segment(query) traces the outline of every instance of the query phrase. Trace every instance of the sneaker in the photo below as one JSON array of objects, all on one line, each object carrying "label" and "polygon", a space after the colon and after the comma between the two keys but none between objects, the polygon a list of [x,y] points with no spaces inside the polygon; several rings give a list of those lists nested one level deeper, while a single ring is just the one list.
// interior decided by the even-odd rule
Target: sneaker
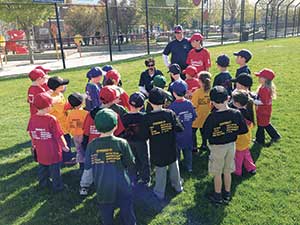
[{"label": "sneaker", "polygon": [[259,145],[263,147],[266,147],[266,144],[264,143],[259,142],[255,139],[253,139],[253,143]]},{"label": "sneaker", "polygon": [[79,191],[80,195],[83,196],[87,196],[88,194],[88,188],[86,187],[81,187]]},{"label": "sneaker", "polygon": [[253,170],[249,171],[249,174],[255,175],[256,174],[256,170]]},{"label": "sneaker", "polygon": [[219,205],[223,204],[222,194],[220,193],[213,192],[213,193],[209,195],[209,200],[214,204]]},{"label": "sneaker", "polygon": [[223,195],[223,201],[226,205],[227,204],[231,201],[231,194],[232,193],[225,191]]}]

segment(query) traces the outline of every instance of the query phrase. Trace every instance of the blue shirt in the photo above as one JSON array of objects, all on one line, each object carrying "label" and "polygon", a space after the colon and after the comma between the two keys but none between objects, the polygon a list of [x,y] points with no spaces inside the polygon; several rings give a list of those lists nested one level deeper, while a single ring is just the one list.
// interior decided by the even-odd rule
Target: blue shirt
[{"label": "blue shirt", "polygon": [[174,111],[178,118],[181,123],[183,124],[184,128],[183,132],[180,132],[176,133],[176,141],[177,147],[181,149],[186,148],[191,148],[193,147],[192,134],[192,124],[193,122],[196,118],[196,113],[194,108],[192,104],[189,100],[183,99],[185,100],[176,100],[168,107],[173,111]]},{"label": "blue shirt", "polygon": [[92,83],[88,82],[86,86],[86,93],[87,97],[86,100],[86,110],[89,111],[90,111],[96,107],[100,107],[102,103],[99,97],[99,94],[101,89],[101,85],[99,83],[99,85]]},{"label": "blue shirt", "polygon": [[237,77],[242,73],[246,73],[250,75],[251,75],[251,72],[248,66],[246,65],[242,67],[237,69],[236,73],[236,77]]},{"label": "blue shirt", "polygon": [[217,77],[214,78],[213,87],[216,86],[222,86],[227,89],[229,95],[231,95],[232,91],[232,85],[231,80],[232,78],[229,72],[225,71],[227,72],[222,72],[215,76]]}]

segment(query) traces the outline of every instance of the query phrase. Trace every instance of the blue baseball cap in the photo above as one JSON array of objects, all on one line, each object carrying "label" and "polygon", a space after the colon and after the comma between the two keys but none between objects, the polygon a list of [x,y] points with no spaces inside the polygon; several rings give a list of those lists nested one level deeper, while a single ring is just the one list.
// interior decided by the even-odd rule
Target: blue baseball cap
[{"label": "blue baseball cap", "polygon": [[252,58],[252,54],[249,50],[245,49],[240,50],[239,52],[235,52],[234,55],[236,56],[240,56],[246,59],[246,63],[247,62]]},{"label": "blue baseball cap", "polygon": [[230,58],[225,54],[223,54],[219,56],[218,55],[216,63],[220,66],[223,67],[228,67],[230,62]]},{"label": "blue baseball cap", "polygon": [[180,74],[181,73],[181,69],[179,65],[177,64],[171,64],[169,68],[169,71],[167,71],[173,74]]},{"label": "blue baseball cap", "polygon": [[114,69],[113,68],[111,65],[106,65],[102,67],[102,71],[107,72]]},{"label": "blue baseball cap", "polygon": [[95,77],[102,76],[102,72],[100,67],[95,67],[91,68],[88,72],[86,76],[88,79],[95,78]]},{"label": "blue baseball cap", "polygon": [[174,81],[171,85],[170,89],[173,90],[171,91],[176,93],[176,95],[180,96],[184,96],[186,93],[188,89],[187,83],[185,81],[181,80],[176,80],[178,81]]},{"label": "blue baseball cap", "polygon": [[145,97],[141,92],[136,92],[132,94],[129,99],[129,104],[133,106],[133,107],[137,107],[137,108],[142,106],[144,105]]}]

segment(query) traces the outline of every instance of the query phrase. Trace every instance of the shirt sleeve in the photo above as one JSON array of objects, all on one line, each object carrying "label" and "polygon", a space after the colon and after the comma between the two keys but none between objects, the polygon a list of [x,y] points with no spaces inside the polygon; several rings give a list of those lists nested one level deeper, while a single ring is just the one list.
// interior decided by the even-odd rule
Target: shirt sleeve
[{"label": "shirt sleeve", "polygon": [[99,91],[94,85],[90,87],[89,93],[92,103],[93,108],[101,105],[101,102],[99,96]]},{"label": "shirt sleeve", "polygon": [[239,122],[239,134],[246,134],[248,131],[248,127],[245,120],[242,116],[240,112],[238,112],[239,118],[238,116]]},{"label": "shirt sleeve", "polygon": [[171,44],[173,42],[168,43],[163,52],[163,55],[169,55],[171,52]]},{"label": "shirt sleeve", "polygon": [[145,85],[144,72],[142,72],[140,76],[139,85],[140,87],[144,87]]},{"label": "shirt sleeve", "polygon": [[203,138],[209,140],[210,135],[211,137],[212,131],[212,125],[211,116],[209,115],[205,121],[203,125]]},{"label": "shirt sleeve", "polygon": [[190,50],[187,56],[186,63],[187,65],[191,65],[191,52]]},{"label": "shirt sleeve", "polygon": [[211,61],[210,54],[208,50],[206,50],[206,59],[205,64],[205,68],[208,72],[208,70],[211,66]]},{"label": "shirt sleeve", "polygon": [[171,112],[173,119],[173,126],[176,132],[182,132],[184,130],[184,126],[183,125],[180,121],[179,119],[173,111],[171,111]]},{"label": "shirt sleeve", "polygon": [[84,169],[87,170],[91,169],[92,166],[91,161],[91,151],[90,146],[92,145],[88,144],[87,147],[85,154],[85,158]]}]

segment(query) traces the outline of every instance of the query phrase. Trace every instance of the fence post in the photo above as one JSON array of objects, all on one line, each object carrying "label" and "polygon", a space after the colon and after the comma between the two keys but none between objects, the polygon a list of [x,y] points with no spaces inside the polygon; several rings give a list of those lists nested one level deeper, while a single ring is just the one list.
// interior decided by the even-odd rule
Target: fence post
[{"label": "fence post", "polygon": [[112,45],[111,40],[111,31],[110,27],[109,14],[108,4],[108,0],[105,1],[106,18],[107,29],[108,37],[109,51],[110,57],[110,61],[114,60],[112,58],[112,48],[111,43]]},{"label": "fence post", "polygon": [[146,41],[147,45],[147,53],[148,55],[150,54],[150,50],[149,35],[149,19],[148,4],[148,0],[145,0],[146,14],[146,33],[147,43]]},{"label": "fence post", "polygon": [[242,40],[242,36],[244,28],[244,18],[245,4],[245,0],[241,0],[241,8],[240,23],[240,43]]},{"label": "fence post", "polygon": [[118,51],[121,51],[121,48],[119,36],[120,36],[119,33],[119,20],[118,11],[118,7],[117,0],[114,0],[114,4],[116,16],[116,27],[117,31],[116,33],[117,37],[116,39],[118,42]]},{"label": "fence post", "polygon": [[204,7],[204,0],[202,0],[201,3],[201,33],[204,34],[204,21],[203,23],[204,15],[203,16],[204,11],[203,13]]},{"label": "fence post", "polygon": [[222,20],[221,24],[222,22],[221,27],[221,45],[223,45],[224,39],[224,27],[225,13],[225,0],[222,0]]},{"label": "fence post", "polygon": [[58,32],[59,42],[60,42],[61,56],[63,65],[63,69],[66,69],[65,59],[63,45],[61,34],[60,24],[59,19],[59,13],[57,3],[54,3],[55,7],[56,17]]},{"label": "fence post", "polygon": [[265,39],[267,39],[267,35],[268,25],[268,14],[269,6],[272,2],[274,0],[270,0],[267,4],[266,12],[265,23]]},{"label": "fence post", "polygon": [[294,33],[296,21],[296,14],[297,8],[300,4],[300,1],[299,3],[295,5],[294,10],[293,21],[293,25],[292,36],[294,36]]},{"label": "fence post", "polygon": [[277,38],[278,28],[279,14],[279,9],[281,5],[285,0],[282,0],[282,2],[281,0],[277,6],[276,13],[276,18],[275,33],[275,38]]},{"label": "fence post", "polygon": [[175,4],[176,10],[175,8],[176,12],[176,23],[178,26],[179,22],[179,0],[176,0],[176,6]]},{"label": "fence post", "polygon": [[298,24],[297,31],[297,36],[298,36],[300,29],[300,8],[298,11],[298,22],[297,26]]},{"label": "fence post", "polygon": [[286,10],[285,25],[284,33],[284,37],[286,37],[287,33],[288,18],[288,10],[290,6],[295,0],[293,0],[287,5]]},{"label": "fence post", "polygon": [[261,0],[257,0],[255,3],[254,10],[254,18],[253,31],[253,35],[252,40],[254,43],[255,37],[256,23],[256,16],[257,10],[257,6],[260,1]]}]

